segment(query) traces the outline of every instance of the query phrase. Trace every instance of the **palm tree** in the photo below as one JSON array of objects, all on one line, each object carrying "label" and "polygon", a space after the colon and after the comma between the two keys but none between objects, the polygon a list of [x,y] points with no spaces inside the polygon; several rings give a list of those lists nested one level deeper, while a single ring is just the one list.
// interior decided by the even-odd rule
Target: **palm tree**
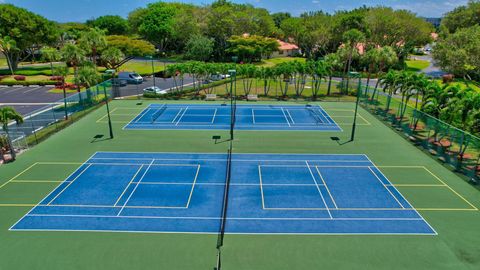
[{"label": "palm tree", "polygon": [[79,43],[81,47],[82,47],[91,54],[92,58],[92,62],[93,62],[95,66],[97,63],[97,55],[99,50],[107,45],[105,31],[97,28],[91,28],[91,29],[85,32],[83,32],[79,40]]},{"label": "palm tree", "polygon": [[344,79],[346,75],[346,79],[347,81],[346,89],[347,93],[345,94],[348,94],[348,82],[350,78],[350,71],[353,55],[359,44],[365,42],[365,35],[360,31],[356,29],[351,29],[343,34],[343,40],[345,44],[348,48],[348,59],[346,67],[344,73]]},{"label": "palm tree", "polygon": [[[100,77],[98,73],[97,74],[96,66],[93,64],[88,62],[81,66],[78,72],[78,80],[79,84],[85,85],[88,89],[97,84],[100,79]],[[87,102],[91,102],[91,92],[87,90]],[[109,97],[105,97],[106,100]]]},{"label": "palm tree", "polygon": [[368,90],[371,77],[371,74],[378,71],[379,54],[379,50],[377,48],[373,48],[375,49],[368,50],[361,59],[365,64],[367,68],[367,81],[365,87],[365,93],[368,94]]},{"label": "palm tree", "polygon": [[5,55],[11,74],[14,75],[14,71],[16,68],[16,66],[14,66],[14,62],[12,58],[11,57],[12,53],[16,51],[19,51],[16,41],[9,37],[10,36],[6,36],[2,38],[0,36],[0,52],[1,52]]},{"label": "palm tree", "polygon": [[280,89],[283,98],[287,97],[289,85],[293,76],[295,72],[295,70],[293,66],[286,62],[285,62],[278,64],[276,67],[276,71],[278,78],[279,76]]},{"label": "palm tree", "polygon": [[381,48],[377,49],[377,57],[376,61],[378,61],[377,72],[378,72],[377,77],[378,77],[371,100],[372,102],[374,99],[375,93],[376,93],[380,84],[382,75],[386,68],[388,68],[392,66],[397,62],[398,62],[398,57],[395,51],[392,47],[388,46],[386,46]]},{"label": "palm tree", "polygon": [[53,62],[56,61],[57,61],[62,57],[56,48],[48,47],[43,47],[41,51],[42,56],[46,61],[50,62],[51,71],[52,77],[54,73]]},{"label": "palm tree", "polygon": [[115,47],[110,47],[105,50],[102,53],[100,57],[105,66],[110,69],[117,69],[121,64],[125,57],[124,53],[119,49]]},{"label": "palm tree", "polygon": [[77,91],[80,92],[80,87],[78,83],[78,66],[85,61],[85,52],[79,47],[73,44],[66,44],[61,50],[61,55],[65,62],[66,62],[74,68],[74,72],[75,82],[77,85]]},{"label": "palm tree", "polygon": [[68,120],[68,111],[66,97],[66,78],[70,73],[69,68],[66,66],[60,66],[62,67],[58,67],[55,71],[55,74],[62,77],[62,85],[64,101],[65,113],[65,120]]},{"label": "palm tree", "polygon": [[324,61],[317,61],[315,62],[310,62],[308,65],[308,70],[312,79],[312,99],[315,100],[318,96],[321,88],[321,84],[322,80],[324,80],[328,73],[327,69],[328,69],[327,63]]},{"label": "palm tree", "polygon": [[243,89],[245,96],[248,96],[251,92],[254,80],[256,82],[255,75],[257,71],[257,67],[251,64],[244,64],[246,65],[241,65],[237,68],[238,70],[238,76],[242,76],[244,77],[243,82]]},{"label": "palm tree", "polygon": [[11,155],[12,160],[16,160],[16,155],[9,133],[8,129],[8,125],[11,121],[15,121],[17,124],[21,124],[24,120],[22,116],[12,108],[10,107],[2,107],[4,108],[0,108],[0,122],[2,125],[3,129],[7,136],[7,142]]},{"label": "palm tree", "polygon": [[305,64],[299,61],[295,60],[296,61],[291,62],[291,64],[295,74],[294,81],[294,85],[296,96],[299,97],[301,96],[305,88],[306,83],[307,69]]}]

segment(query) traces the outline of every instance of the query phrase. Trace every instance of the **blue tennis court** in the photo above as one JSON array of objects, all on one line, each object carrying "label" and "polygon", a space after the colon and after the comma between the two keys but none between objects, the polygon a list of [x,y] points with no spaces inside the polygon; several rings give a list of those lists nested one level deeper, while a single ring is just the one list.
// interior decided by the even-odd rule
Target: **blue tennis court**
[{"label": "blue tennis court", "polygon": [[[187,129],[212,130],[226,130],[230,129],[231,116],[231,106],[224,104],[201,105],[199,104],[151,104],[125,126],[125,129],[183,130]],[[237,105],[235,127],[238,130],[300,130],[323,131],[341,131],[341,129],[329,115],[318,105],[297,106],[293,105],[286,106],[268,105]]]},{"label": "blue tennis court", "polygon": [[[406,200],[374,164],[364,155],[232,154],[231,180],[225,229],[226,234],[416,234],[435,235],[435,231]],[[181,233],[216,233],[220,230],[227,166],[227,154],[159,153],[127,153],[97,152],[13,226],[10,230],[103,231]]]}]

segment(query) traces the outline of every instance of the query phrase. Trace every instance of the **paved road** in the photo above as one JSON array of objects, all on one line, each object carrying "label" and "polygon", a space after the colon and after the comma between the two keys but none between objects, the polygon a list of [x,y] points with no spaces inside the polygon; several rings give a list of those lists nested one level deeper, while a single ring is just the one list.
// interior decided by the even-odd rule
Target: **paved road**
[{"label": "paved road", "polygon": [[[50,103],[54,103],[63,98],[63,93],[50,93],[51,87],[40,86],[36,87],[27,87],[0,87],[0,107],[9,106],[13,107],[19,112],[24,115],[32,112],[46,106]],[[71,93],[66,95],[73,95]]]},{"label": "paved road", "polygon": [[428,67],[420,72],[427,74],[425,75],[436,78],[441,77],[447,73],[441,69],[436,63],[434,59],[433,59],[431,55],[425,55],[423,56],[415,56],[417,59],[429,61],[430,63],[429,67]]},{"label": "paved road", "polygon": [[[130,96],[143,95],[143,89],[154,85],[153,78],[151,77],[149,78],[144,78],[145,80],[143,83],[138,85],[132,84],[119,88],[119,96],[121,97]],[[166,90],[175,87],[175,81],[171,78],[163,79],[165,78],[155,78],[155,85],[160,88]],[[186,76],[184,80],[184,83],[186,86],[191,84],[193,81],[192,77]],[[178,80],[177,78],[177,83],[181,83]]]}]

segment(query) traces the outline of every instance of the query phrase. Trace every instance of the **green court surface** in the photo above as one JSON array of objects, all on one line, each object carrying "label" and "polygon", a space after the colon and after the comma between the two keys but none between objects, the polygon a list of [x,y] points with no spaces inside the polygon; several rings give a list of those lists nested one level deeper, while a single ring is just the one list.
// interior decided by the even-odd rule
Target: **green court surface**
[{"label": "green court surface", "polygon": [[[426,154],[417,149],[363,109],[359,110],[357,137],[355,142],[339,144],[329,138],[337,135],[341,143],[346,142],[350,134],[354,103],[319,103],[345,132],[259,131],[236,131],[233,153],[359,154],[366,154],[437,232],[437,236],[400,235],[225,235],[222,257],[222,269],[389,269],[480,269],[480,192]],[[93,138],[100,133],[108,137],[106,110],[102,107],[71,126],[19,156],[15,163],[0,166],[0,269],[60,269],[213,269],[216,262],[216,247],[217,235],[213,234],[70,232],[9,231],[8,229],[38,203],[96,151],[133,152],[175,152],[226,153],[228,132],[211,130],[181,131],[121,130],[124,126],[152,102],[136,105],[137,101],[113,101],[111,105],[115,138],[111,140]],[[222,139],[215,145],[212,135],[221,135]]]}]

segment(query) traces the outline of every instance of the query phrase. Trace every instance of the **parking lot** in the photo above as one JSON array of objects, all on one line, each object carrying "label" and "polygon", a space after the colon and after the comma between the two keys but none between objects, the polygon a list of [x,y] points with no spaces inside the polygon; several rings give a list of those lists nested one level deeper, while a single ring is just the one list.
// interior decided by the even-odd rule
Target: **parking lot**
[{"label": "parking lot", "polygon": [[[63,99],[63,93],[53,93],[48,91],[53,90],[53,86],[0,86],[0,107],[10,106],[16,109],[20,113],[25,116],[37,110]],[[143,93],[143,89],[154,85],[153,78],[143,78],[146,80],[141,84],[128,84],[127,86],[119,87],[119,97],[140,95]],[[176,87],[173,78],[155,78],[155,85],[161,89],[166,90]],[[185,85],[190,85],[194,80],[190,77],[185,77],[184,82]],[[72,95],[76,93],[67,93],[67,96]],[[177,83],[181,83],[178,80]]]},{"label": "parking lot", "polygon": [[[54,88],[51,86],[0,86],[0,107],[8,106],[13,107],[21,114],[26,115],[39,109],[43,107],[47,106],[60,100],[63,98],[63,93],[54,93],[48,92]],[[73,94],[75,93],[67,93],[67,97]]]},{"label": "parking lot", "polygon": [[[154,81],[152,77],[144,77],[145,81],[141,84],[129,84],[125,86],[119,88],[119,96],[121,97],[141,95],[143,94],[143,89],[150,87],[154,85]],[[160,78],[156,77],[155,80],[155,86],[156,86],[163,90],[168,90],[175,87],[175,83],[173,78]],[[193,83],[193,78],[185,75],[184,81],[184,85],[187,86]],[[177,83],[180,84],[180,82],[177,78]]]}]

